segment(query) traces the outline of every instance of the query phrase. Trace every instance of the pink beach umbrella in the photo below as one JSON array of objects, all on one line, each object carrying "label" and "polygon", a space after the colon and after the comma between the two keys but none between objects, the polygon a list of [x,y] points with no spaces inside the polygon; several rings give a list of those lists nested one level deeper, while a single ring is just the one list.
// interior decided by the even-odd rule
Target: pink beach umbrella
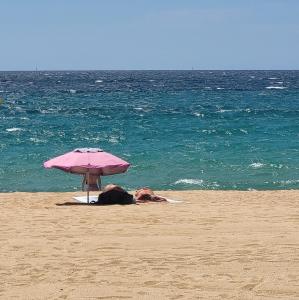
[{"label": "pink beach umbrella", "polygon": [[[87,178],[87,182],[89,182],[89,177],[94,176],[98,177],[122,173],[126,172],[126,171],[130,165],[129,163],[115,156],[100,149],[96,148],[79,148],[60,156],[56,157],[45,162],[44,165],[45,168],[56,168],[70,173],[81,174]],[[89,185],[87,188],[87,200],[89,203]]]}]

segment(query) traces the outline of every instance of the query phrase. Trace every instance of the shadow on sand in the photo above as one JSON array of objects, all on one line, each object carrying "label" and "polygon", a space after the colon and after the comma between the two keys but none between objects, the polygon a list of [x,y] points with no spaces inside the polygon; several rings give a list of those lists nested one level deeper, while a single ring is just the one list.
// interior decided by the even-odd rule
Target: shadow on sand
[{"label": "shadow on sand", "polygon": [[131,205],[136,203],[127,203],[123,204],[117,203],[107,203],[103,204],[93,203],[85,203],[69,202],[66,202],[62,203],[56,203],[56,206],[103,206],[120,205],[122,206],[127,205]]},{"label": "shadow on sand", "polygon": [[62,203],[56,203],[56,206],[92,206],[90,205],[96,206],[101,206],[97,204],[97,205],[94,204],[96,203],[85,203],[69,202],[66,202]]}]

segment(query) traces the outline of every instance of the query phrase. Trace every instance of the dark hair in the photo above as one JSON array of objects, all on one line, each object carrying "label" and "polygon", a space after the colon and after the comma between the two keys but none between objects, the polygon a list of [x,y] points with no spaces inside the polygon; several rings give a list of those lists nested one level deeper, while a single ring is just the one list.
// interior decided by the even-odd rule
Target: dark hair
[{"label": "dark hair", "polygon": [[105,192],[104,192],[99,195],[98,200],[96,203],[96,204],[101,205],[110,205],[117,204],[124,205],[136,203],[134,201],[133,195],[130,194],[125,191],[115,190],[109,190]]}]

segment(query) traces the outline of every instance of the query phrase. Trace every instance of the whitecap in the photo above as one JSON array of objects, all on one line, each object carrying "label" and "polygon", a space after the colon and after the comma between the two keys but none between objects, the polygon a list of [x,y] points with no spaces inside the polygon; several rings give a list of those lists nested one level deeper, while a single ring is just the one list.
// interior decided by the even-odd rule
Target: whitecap
[{"label": "whitecap", "polygon": [[40,110],[38,111],[42,114],[46,114],[51,113],[50,110],[51,109],[47,110]]},{"label": "whitecap", "polygon": [[292,180],[284,180],[276,182],[274,182],[274,184],[278,184],[287,185],[299,183],[299,179],[294,179]]},{"label": "whitecap", "polygon": [[205,182],[201,179],[181,179],[177,180],[174,184],[183,184],[181,183],[185,184],[200,185],[201,185]]},{"label": "whitecap", "polygon": [[266,87],[266,89],[285,89],[288,87],[278,86],[270,86]]},{"label": "whitecap", "polygon": [[223,90],[225,88],[219,87],[217,87],[217,90]]},{"label": "whitecap", "polygon": [[196,113],[192,114],[198,117],[204,117],[204,114],[199,112],[194,112]]},{"label": "whitecap", "polygon": [[221,113],[230,112],[234,110],[225,109],[221,109],[217,111],[217,113]]},{"label": "whitecap", "polygon": [[214,133],[217,131],[214,129],[203,129],[202,132],[205,133],[209,134]]},{"label": "whitecap", "polygon": [[265,164],[258,162],[257,163],[253,163],[248,166],[255,169],[261,168],[265,166]]},{"label": "whitecap", "polygon": [[102,83],[104,81],[102,80],[98,79],[100,80],[96,80],[95,83]]},{"label": "whitecap", "polygon": [[77,91],[75,89],[71,89],[68,91],[72,94],[75,94]]},{"label": "whitecap", "polygon": [[21,112],[26,111],[24,109],[18,106],[16,106],[15,109],[16,111]]},{"label": "whitecap", "polygon": [[240,131],[246,134],[248,134],[248,131],[244,129],[240,129]]},{"label": "whitecap", "polygon": [[275,80],[279,78],[274,77],[271,77],[267,79],[271,80]]},{"label": "whitecap", "polygon": [[218,183],[214,182],[205,182],[204,180],[200,179],[180,179],[173,183],[176,184],[174,185],[181,184],[198,185],[202,187],[216,188],[220,186]]},{"label": "whitecap", "polygon": [[31,137],[30,139],[29,137],[29,140],[35,143],[43,143],[47,141],[36,138]]},{"label": "whitecap", "polygon": [[118,144],[119,142],[117,137],[113,136],[112,136],[107,140],[111,143],[114,144]]},{"label": "whitecap", "polygon": [[9,128],[7,129],[6,130],[6,131],[11,132],[22,131],[22,129],[20,128]]},{"label": "whitecap", "polygon": [[[285,166],[282,164],[270,164],[271,167],[281,169]],[[287,166],[284,168],[289,168]]]}]

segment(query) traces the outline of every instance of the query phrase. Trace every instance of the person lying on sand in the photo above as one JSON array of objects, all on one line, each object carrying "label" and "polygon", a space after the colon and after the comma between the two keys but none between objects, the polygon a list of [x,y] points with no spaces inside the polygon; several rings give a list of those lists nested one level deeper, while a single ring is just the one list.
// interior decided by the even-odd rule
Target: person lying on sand
[{"label": "person lying on sand", "polygon": [[126,192],[125,189],[124,189],[121,187],[115,184],[109,184],[105,186],[103,190],[103,192],[106,192],[111,190],[115,190],[123,192]]},{"label": "person lying on sand", "polygon": [[101,192],[98,197],[98,201],[93,204],[102,205],[107,205],[120,204],[122,205],[135,204],[135,202],[133,196],[119,186],[114,184],[110,184],[104,187],[102,194]]},{"label": "person lying on sand", "polygon": [[138,189],[135,193],[135,198],[136,204],[140,203],[155,202],[167,202],[167,199],[163,197],[154,194],[154,193],[151,189],[147,187],[145,187]]},{"label": "person lying on sand", "polygon": [[138,189],[135,193],[135,197],[134,197],[121,187],[117,185],[113,184],[109,184],[103,188],[103,192],[98,196],[98,201],[93,204],[103,205],[122,204],[120,205],[133,204],[137,204],[153,202],[167,202],[167,199],[160,196],[154,194],[154,193],[150,188],[146,187]]}]

